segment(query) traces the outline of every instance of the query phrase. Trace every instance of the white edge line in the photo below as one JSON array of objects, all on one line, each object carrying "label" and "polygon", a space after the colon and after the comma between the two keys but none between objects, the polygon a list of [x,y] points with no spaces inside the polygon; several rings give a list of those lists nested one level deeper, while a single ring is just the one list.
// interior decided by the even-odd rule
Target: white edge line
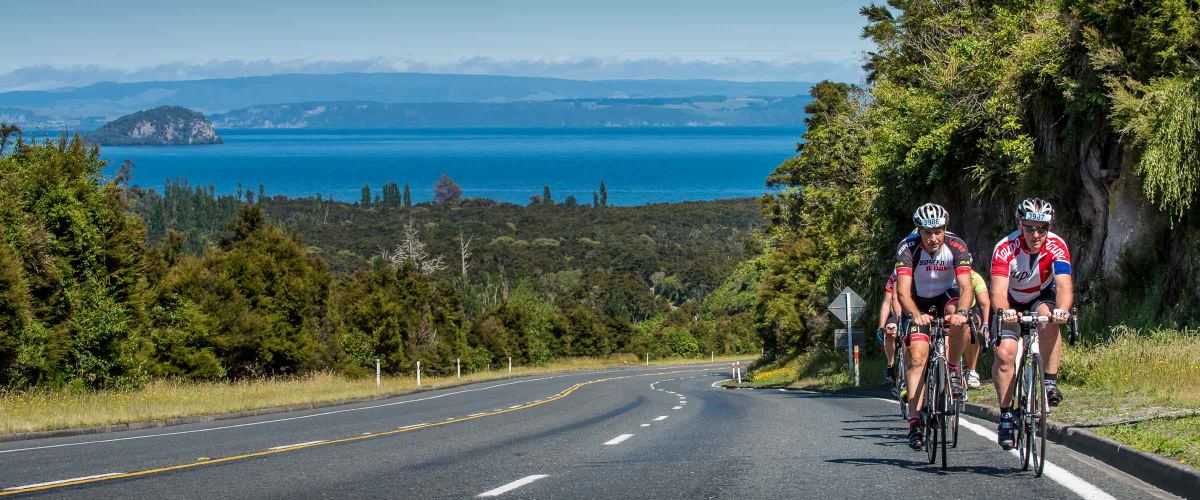
[{"label": "white edge line", "polygon": [[642,423],[644,424],[640,424],[640,427],[648,427],[652,424],[646,423]]},{"label": "white edge line", "polygon": [[670,416],[666,415],[664,415],[662,416],[657,417],[652,421],[661,421],[666,419]]},{"label": "white edge line", "polygon": [[328,440],[315,440],[317,441],[312,441],[300,443],[279,446],[268,448],[268,450],[279,450],[297,447],[316,444],[323,443]]},{"label": "white edge line", "polygon": [[634,434],[622,434],[602,444],[611,446],[612,445],[616,445],[634,436]]},{"label": "white edge line", "polygon": [[511,406],[507,409],[514,409],[519,408],[523,405],[514,405],[512,406]]},{"label": "white edge line", "polygon": [[682,409],[682,406],[676,406],[672,407],[672,410],[677,410]]},{"label": "white edge line", "polygon": [[106,473],[67,479],[39,483],[20,486],[6,488],[2,491],[13,491],[65,483],[84,480],[93,479],[119,475],[124,474],[119,472],[115,472],[111,473]]},{"label": "white edge line", "polygon": [[529,484],[549,476],[542,474],[538,474],[536,475],[530,475],[499,487],[480,494],[478,497],[493,497],[501,495],[505,493]]},{"label": "white edge line", "polygon": [[713,388],[717,388],[717,385],[724,382],[732,380],[733,379],[724,379],[712,383],[712,384],[709,386]]},{"label": "white edge line", "polygon": [[[1096,486],[1065,469],[1047,460],[1044,467],[1044,476],[1063,486],[1083,498],[1090,500],[1116,500],[1113,496]],[[981,425],[971,422],[967,418],[963,418],[959,420],[961,426],[990,441],[995,442],[997,438],[996,433]],[[895,400],[874,397],[873,399],[893,404],[897,404]],[[1019,456],[1018,451],[1014,449],[1009,452],[1014,456]]]}]

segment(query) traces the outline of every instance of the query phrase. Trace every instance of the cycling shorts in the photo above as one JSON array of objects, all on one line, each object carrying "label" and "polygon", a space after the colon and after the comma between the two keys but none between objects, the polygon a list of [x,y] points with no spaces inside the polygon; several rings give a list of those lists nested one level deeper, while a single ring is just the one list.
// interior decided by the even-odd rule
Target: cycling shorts
[{"label": "cycling shorts", "polygon": [[[932,297],[923,297],[917,296],[913,298],[918,310],[923,312],[934,311],[933,318],[945,317],[946,307],[955,303],[959,299],[960,292],[958,287],[948,289],[945,293]],[[910,321],[909,324],[908,344],[919,342],[929,343],[929,338],[930,326],[921,327]]]},{"label": "cycling shorts", "polygon": [[[1011,308],[1017,311],[1018,315],[1022,313],[1036,313],[1037,308],[1042,304],[1046,304],[1051,312],[1056,308],[1056,293],[1054,287],[1048,287],[1032,300],[1024,303],[1016,301],[1011,294],[1008,297]],[[997,342],[1007,339],[1017,340],[1020,335],[1020,327],[1019,323],[1007,324],[1002,323]]]}]

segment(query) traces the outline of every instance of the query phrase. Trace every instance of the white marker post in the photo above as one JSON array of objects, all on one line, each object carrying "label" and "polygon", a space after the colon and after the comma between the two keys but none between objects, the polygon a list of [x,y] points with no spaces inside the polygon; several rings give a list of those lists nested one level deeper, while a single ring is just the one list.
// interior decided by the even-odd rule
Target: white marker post
[{"label": "white marker post", "polygon": [[740,365],[740,362],[735,362],[735,368],[737,380],[737,383],[740,384],[742,383],[742,373]]},{"label": "white marker post", "polygon": [[715,362],[715,351],[710,351],[710,362]]},{"label": "white marker post", "polygon": [[649,354],[647,351],[646,356],[646,366],[649,366]]},{"label": "white marker post", "polygon": [[377,358],[375,361],[375,375],[376,387],[380,387],[381,383],[381,379],[380,360]]},{"label": "white marker post", "polygon": [[457,378],[461,378],[461,360],[460,358],[456,358],[456,376]]},{"label": "white marker post", "polygon": [[421,384],[421,368],[420,361],[416,361],[416,385],[419,387]]},{"label": "white marker post", "polygon": [[508,358],[508,374],[510,374],[511,376],[512,370],[512,360],[511,356],[509,357]]},{"label": "white marker post", "polygon": [[853,351],[854,366],[855,378],[855,385],[857,388],[860,384],[860,363],[859,346],[855,344]]}]

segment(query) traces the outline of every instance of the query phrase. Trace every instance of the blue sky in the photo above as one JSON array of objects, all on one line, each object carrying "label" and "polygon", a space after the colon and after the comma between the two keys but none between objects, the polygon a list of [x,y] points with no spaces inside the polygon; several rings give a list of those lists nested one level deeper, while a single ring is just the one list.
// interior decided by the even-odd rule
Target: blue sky
[{"label": "blue sky", "polygon": [[[586,62],[591,69],[578,77],[604,77],[606,65],[614,77],[629,77],[627,63],[640,61],[642,72],[663,74],[673,67],[687,74],[706,71],[693,63],[707,63],[715,78],[745,72],[743,79],[773,79],[802,72],[803,65],[836,66],[850,72],[870,45],[858,37],[863,22],[856,12],[866,1],[744,0],[739,2],[708,0],[616,0],[585,2],[538,0],[500,1],[407,1],[213,0],[182,2],[155,0],[62,0],[39,2],[2,0],[5,16],[18,22],[5,22],[6,39],[23,41],[0,60],[0,87],[19,85],[3,78],[33,67],[133,73],[155,67],[191,68],[245,66],[281,65],[304,70],[305,65],[354,62],[381,70],[455,71],[465,66],[479,72],[532,71],[563,72]],[[669,67],[652,70],[657,60]]]}]

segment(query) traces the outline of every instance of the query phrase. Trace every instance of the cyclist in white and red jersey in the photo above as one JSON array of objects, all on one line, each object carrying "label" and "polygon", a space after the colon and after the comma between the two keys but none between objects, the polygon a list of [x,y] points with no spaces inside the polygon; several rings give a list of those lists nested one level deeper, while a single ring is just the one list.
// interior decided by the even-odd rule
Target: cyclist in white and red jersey
[{"label": "cyclist in white and red jersey", "polygon": [[1044,357],[1046,398],[1051,406],[1056,406],[1064,399],[1056,384],[1061,346],[1060,325],[1068,321],[1073,299],[1073,281],[1070,255],[1066,242],[1050,230],[1055,214],[1051,204],[1038,198],[1031,198],[1018,203],[1015,214],[1019,228],[998,242],[993,251],[991,274],[992,305],[1000,312],[1002,328],[997,334],[993,372],[1001,413],[1001,420],[998,430],[998,443],[1006,450],[1015,447],[1011,389],[1015,377],[1014,368],[1019,332],[1017,323],[1018,313],[1025,311],[1054,319],[1039,331],[1040,350]]},{"label": "cyclist in white and red jersey", "polygon": [[[946,230],[949,216],[947,211],[939,205],[929,203],[919,207],[913,217],[917,232],[908,236],[899,244],[895,268],[897,277],[896,289],[902,308],[913,318],[908,333],[908,358],[907,376],[909,400],[909,446],[918,450],[923,447],[921,421],[918,411],[921,407],[924,390],[924,373],[929,351],[930,325],[935,316],[944,316],[952,329],[948,339],[949,360],[960,360],[966,342],[968,312],[974,299],[970,278],[972,259],[964,241]],[[950,363],[952,390],[961,396],[963,389],[960,366]]]},{"label": "cyclist in white and red jersey", "polygon": [[896,343],[898,320],[902,310],[899,305],[895,291],[896,273],[893,269],[886,283],[879,313],[879,326],[876,334],[881,340],[884,347],[887,363],[885,378],[890,387],[896,379],[896,367],[895,363]]}]

